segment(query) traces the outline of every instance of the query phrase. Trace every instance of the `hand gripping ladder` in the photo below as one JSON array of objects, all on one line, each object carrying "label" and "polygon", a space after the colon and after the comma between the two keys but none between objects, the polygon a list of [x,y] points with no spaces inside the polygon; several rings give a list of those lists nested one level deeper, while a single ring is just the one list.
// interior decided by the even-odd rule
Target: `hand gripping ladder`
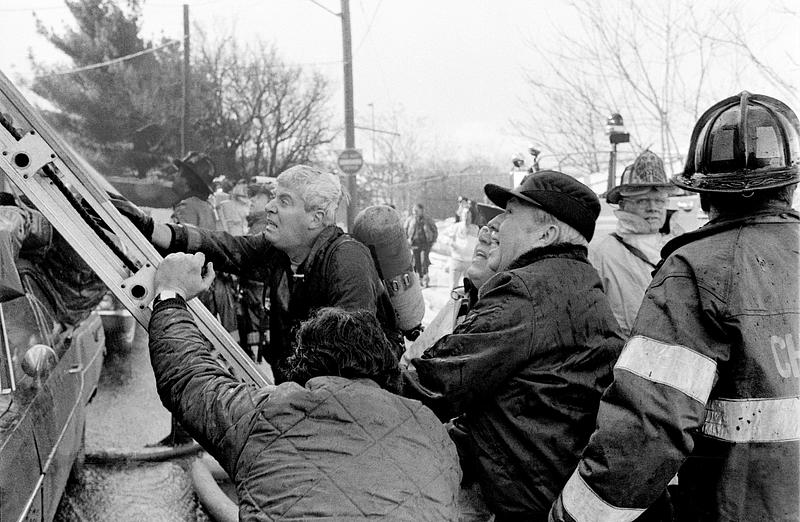
[{"label": "hand gripping ladder", "polygon": [[[153,299],[155,270],[162,258],[154,247],[111,203],[102,185],[105,181],[91,166],[76,154],[29,103],[1,71],[0,73],[0,169],[71,245],[143,327],[147,327],[151,313],[150,303]],[[263,386],[271,385],[265,376],[197,298],[190,300],[188,306],[204,336],[209,340],[216,355],[235,376],[243,381]],[[97,223],[82,205],[82,199],[103,222]]]}]

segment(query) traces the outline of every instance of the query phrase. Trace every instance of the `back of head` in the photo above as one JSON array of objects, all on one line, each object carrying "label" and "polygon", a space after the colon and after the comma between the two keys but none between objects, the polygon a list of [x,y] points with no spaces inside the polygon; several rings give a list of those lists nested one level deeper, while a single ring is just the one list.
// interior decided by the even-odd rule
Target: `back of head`
[{"label": "back of head", "polygon": [[704,208],[713,208],[724,213],[744,215],[773,202],[789,205],[794,188],[800,178],[800,121],[789,107],[777,99],[744,91],[738,95],[727,98],[710,107],[699,119],[693,131],[684,172],[673,177],[673,182],[681,188],[700,193]]},{"label": "back of head", "polygon": [[298,330],[295,354],[289,360],[288,375],[290,379],[304,385],[308,379],[320,376],[339,376],[351,379],[366,378],[375,381],[383,388],[395,391],[399,373],[398,361],[394,353],[393,346],[386,337],[375,315],[365,310],[347,311],[336,308],[321,308],[309,319],[303,322]]},{"label": "back of head", "polygon": [[297,165],[282,172],[277,178],[277,184],[297,192],[304,202],[306,211],[322,210],[324,214],[324,224],[330,225],[335,223],[336,211],[343,196],[343,191],[340,180],[335,174],[307,165]]}]

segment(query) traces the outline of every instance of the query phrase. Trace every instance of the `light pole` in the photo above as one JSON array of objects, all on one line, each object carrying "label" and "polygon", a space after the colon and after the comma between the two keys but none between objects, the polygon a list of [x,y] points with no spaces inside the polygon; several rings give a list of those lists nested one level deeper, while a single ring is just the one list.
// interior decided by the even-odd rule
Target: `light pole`
[{"label": "light pole", "polygon": [[617,143],[626,143],[630,141],[630,135],[625,130],[623,119],[619,113],[613,113],[607,118],[606,127],[606,133],[612,146],[609,159],[609,169],[607,183],[607,193],[615,186],[616,170]]}]

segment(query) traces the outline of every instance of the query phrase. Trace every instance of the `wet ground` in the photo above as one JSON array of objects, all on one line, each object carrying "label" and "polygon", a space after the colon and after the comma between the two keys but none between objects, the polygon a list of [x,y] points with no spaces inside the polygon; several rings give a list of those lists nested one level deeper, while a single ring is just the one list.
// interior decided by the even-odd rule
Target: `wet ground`
[{"label": "wet ground", "polygon": [[137,326],[132,342],[109,338],[107,354],[97,394],[87,410],[86,435],[86,462],[68,484],[55,517],[55,521],[105,522],[110,520],[191,522],[209,520],[198,504],[188,473],[192,456],[158,462],[124,461],[121,457],[146,455],[160,450],[145,448],[146,444],[157,442],[170,431],[170,414],[162,407],[155,390],[155,382],[149,362],[146,332]]}]

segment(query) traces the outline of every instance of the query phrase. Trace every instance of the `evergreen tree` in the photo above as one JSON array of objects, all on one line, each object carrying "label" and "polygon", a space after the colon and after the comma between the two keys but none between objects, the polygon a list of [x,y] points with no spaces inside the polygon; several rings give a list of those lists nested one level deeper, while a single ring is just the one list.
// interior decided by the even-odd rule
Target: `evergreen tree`
[{"label": "evergreen tree", "polygon": [[[99,168],[106,173],[123,174],[132,170],[141,175],[180,152],[178,142],[181,105],[181,47],[178,43],[128,59],[97,67],[91,66],[169,43],[166,39],[155,43],[141,38],[140,0],[128,0],[125,11],[113,0],[64,0],[76,22],[75,28],[68,27],[59,32],[47,28],[37,19],[38,31],[73,62],[53,68],[38,63],[31,57],[36,75],[32,88],[34,92],[51,102],[56,110],[44,114],[54,126],[61,132]],[[87,68],[79,72],[67,72],[82,68]]]}]

